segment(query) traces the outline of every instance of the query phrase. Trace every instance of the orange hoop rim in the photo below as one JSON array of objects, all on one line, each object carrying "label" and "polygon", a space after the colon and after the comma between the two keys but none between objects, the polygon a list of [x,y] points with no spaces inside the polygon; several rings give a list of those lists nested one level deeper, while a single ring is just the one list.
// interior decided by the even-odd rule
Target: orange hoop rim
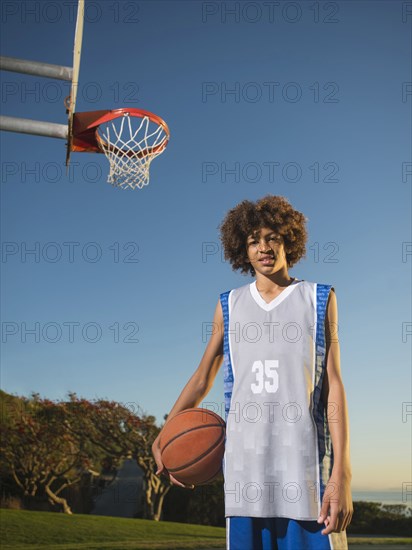
[{"label": "orange hoop rim", "polygon": [[140,158],[163,151],[166,148],[170,138],[170,131],[166,122],[159,116],[149,111],[135,108],[119,108],[112,110],[88,111],[89,112],[74,113],[73,130],[73,135],[71,143],[71,150],[75,152],[94,152],[103,153],[102,146],[109,147],[111,146],[99,135],[98,131],[100,125],[125,116],[130,116],[138,118],[143,118],[147,117],[150,121],[163,128],[167,138],[161,143],[155,146],[146,148],[138,153],[113,146],[113,151],[121,152],[126,155],[136,155]]},{"label": "orange hoop rim", "polygon": [[98,122],[98,125],[120,117],[130,115],[138,118],[142,118],[147,117],[153,122],[157,124],[163,128],[168,138],[170,137],[170,132],[169,128],[167,124],[162,118],[155,114],[149,111],[133,108],[121,108],[117,109],[108,111],[107,115],[102,117]]}]

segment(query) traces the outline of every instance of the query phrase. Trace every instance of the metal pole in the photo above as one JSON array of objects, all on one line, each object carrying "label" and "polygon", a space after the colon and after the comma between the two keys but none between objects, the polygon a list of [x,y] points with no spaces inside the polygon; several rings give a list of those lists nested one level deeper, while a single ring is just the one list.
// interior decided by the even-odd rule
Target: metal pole
[{"label": "metal pole", "polygon": [[10,57],[0,56],[0,69],[15,72],[33,75],[50,78],[68,81],[72,81],[73,73],[73,69],[70,67],[55,65],[39,62],[15,58]]},{"label": "metal pole", "polygon": [[20,118],[5,116],[1,115],[0,118],[0,130],[12,132],[23,133],[43,136],[63,139],[67,139],[68,135],[68,128],[67,124],[61,124],[49,122]]}]

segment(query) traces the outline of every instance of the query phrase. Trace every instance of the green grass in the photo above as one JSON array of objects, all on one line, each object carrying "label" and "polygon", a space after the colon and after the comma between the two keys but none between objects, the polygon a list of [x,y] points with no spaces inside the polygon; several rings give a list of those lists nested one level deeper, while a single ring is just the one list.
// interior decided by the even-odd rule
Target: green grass
[{"label": "green grass", "polygon": [[170,522],[157,522],[149,520],[120,518],[77,514],[69,515],[59,513],[1,509],[0,511],[2,550],[17,549],[48,549],[65,550],[82,549],[93,550],[108,549],[112,550],[163,549],[168,550],[206,548],[225,548],[225,528]]},{"label": "green grass", "polygon": [[393,538],[389,537],[379,537],[375,538],[371,537],[358,537],[355,535],[353,536],[348,536],[348,547],[355,544],[364,545],[373,545],[377,546],[382,545],[409,545],[410,548],[412,544],[412,538],[399,537]]},{"label": "green grass", "polygon": [[[71,516],[57,513],[19,510],[0,509],[2,550],[30,549],[77,550],[146,550],[174,550],[212,548],[225,548],[225,528],[170,522],[157,522],[149,520],[120,518],[77,514]],[[412,543],[412,538],[370,537],[359,537],[355,536],[348,536],[349,547],[354,544],[382,546],[391,544],[404,545]]]}]

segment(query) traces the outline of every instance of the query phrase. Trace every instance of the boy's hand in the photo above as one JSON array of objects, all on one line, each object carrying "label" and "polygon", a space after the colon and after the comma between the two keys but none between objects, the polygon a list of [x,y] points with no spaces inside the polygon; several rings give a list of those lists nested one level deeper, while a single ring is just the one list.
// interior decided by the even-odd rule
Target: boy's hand
[{"label": "boy's hand", "polygon": [[[327,535],[332,532],[337,532],[344,531],[352,519],[353,511],[353,507],[350,484],[350,480],[346,476],[332,473],[324,493],[320,515],[317,521],[319,523],[324,522],[326,527],[320,534]],[[330,515],[327,514],[330,507]]]},{"label": "boy's hand", "polygon": [[152,446],[152,452],[156,462],[158,468],[155,475],[160,475],[162,474],[169,478],[172,483],[183,488],[194,489],[195,486],[191,484],[190,485],[186,485],[182,483],[172,476],[167,470],[164,465],[162,461],[161,454],[159,446],[158,439],[156,439]]}]

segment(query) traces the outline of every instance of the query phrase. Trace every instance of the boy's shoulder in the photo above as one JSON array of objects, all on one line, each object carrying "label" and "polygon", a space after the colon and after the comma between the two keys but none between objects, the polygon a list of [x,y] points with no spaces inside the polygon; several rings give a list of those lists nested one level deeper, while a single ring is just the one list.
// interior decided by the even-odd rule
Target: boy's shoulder
[{"label": "boy's shoulder", "polygon": [[[326,283],[322,283],[304,280],[305,279],[300,279],[295,282],[297,283],[291,283],[293,284],[297,284],[305,286],[310,286],[312,287],[316,285],[325,286],[333,286]],[[254,280],[246,284],[225,291],[220,294],[224,294],[233,291],[240,291],[245,290],[251,286],[252,285],[256,283],[256,279],[254,279]]]},{"label": "boy's shoulder", "polygon": [[[300,279],[294,283],[301,287],[304,291],[309,292],[314,292],[316,288],[318,294],[328,294],[332,288],[334,291],[334,285],[329,283],[324,283],[309,281],[302,279]],[[252,285],[256,283],[256,278],[254,280],[246,284],[221,292],[219,296],[222,299],[227,299],[230,293],[238,295],[249,290]]]}]

